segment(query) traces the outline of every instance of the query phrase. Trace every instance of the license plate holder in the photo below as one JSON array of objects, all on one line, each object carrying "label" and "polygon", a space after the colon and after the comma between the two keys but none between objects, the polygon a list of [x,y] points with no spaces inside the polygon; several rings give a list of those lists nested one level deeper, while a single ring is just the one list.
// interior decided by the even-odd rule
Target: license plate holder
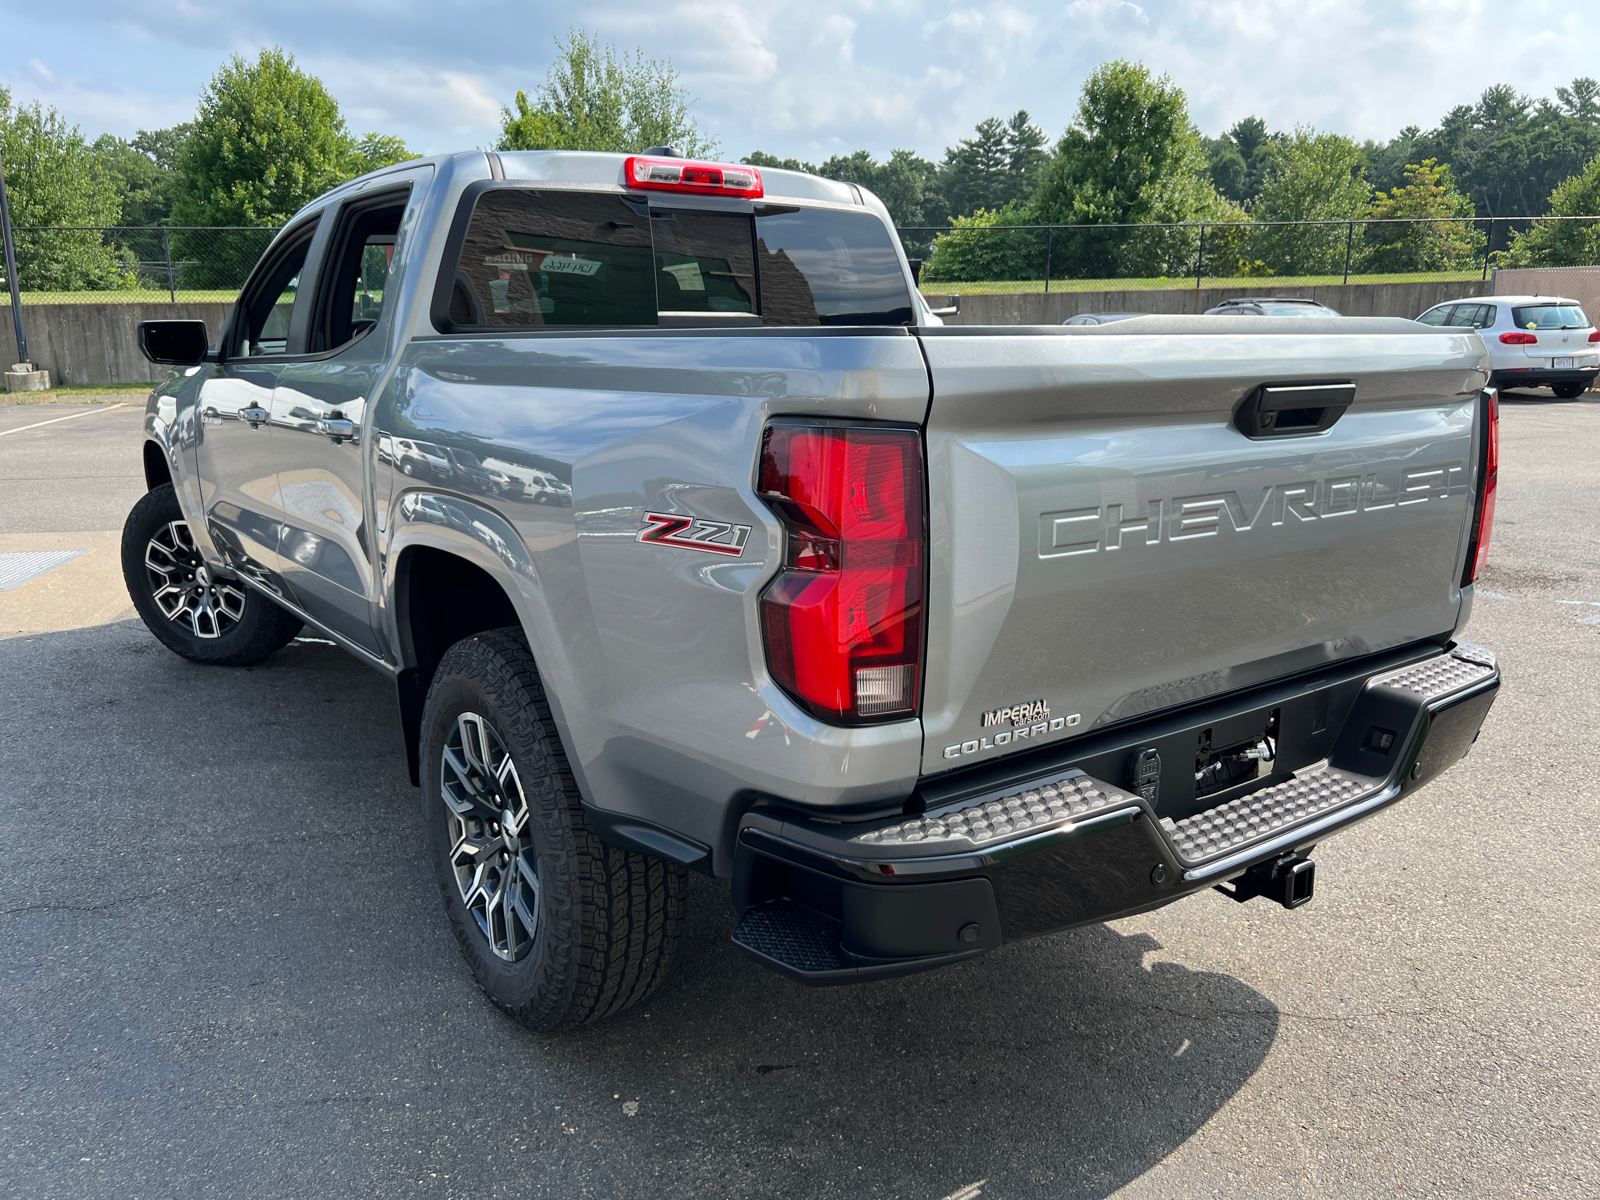
[{"label": "license plate holder", "polygon": [[1554,357],[1552,361],[1552,369],[1571,369],[1573,365],[1573,359],[1569,356],[1564,357]]}]

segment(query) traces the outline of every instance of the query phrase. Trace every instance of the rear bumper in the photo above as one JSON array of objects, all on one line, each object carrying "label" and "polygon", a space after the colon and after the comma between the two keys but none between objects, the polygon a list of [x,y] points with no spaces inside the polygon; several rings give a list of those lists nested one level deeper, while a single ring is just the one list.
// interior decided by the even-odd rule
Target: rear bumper
[{"label": "rear bumper", "polygon": [[741,919],[733,939],[749,957],[804,983],[838,984],[921,971],[960,961],[1018,939],[1154,909],[1315,843],[1380,811],[1461,759],[1474,740],[1501,681],[1493,655],[1477,647],[1461,646],[1360,679],[1326,756],[1285,777],[1218,793],[1216,805],[1188,813],[1067,765],[929,808],[917,816],[852,826],[753,811],[742,819],[735,860],[734,895]]},{"label": "rear bumper", "polygon": [[1503,369],[1492,370],[1490,377],[1490,386],[1500,388],[1535,387],[1567,383],[1581,383],[1591,386],[1600,373],[1600,367],[1593,366],[1559,370],[1547,368]]}]

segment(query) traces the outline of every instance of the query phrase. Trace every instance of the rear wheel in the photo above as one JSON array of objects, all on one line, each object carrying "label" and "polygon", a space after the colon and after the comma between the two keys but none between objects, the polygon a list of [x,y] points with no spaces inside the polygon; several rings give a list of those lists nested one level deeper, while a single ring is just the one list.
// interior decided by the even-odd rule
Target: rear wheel
[{"label": "rear wheel", "polygon": [[535,1031],[569,1029],[619,1013],[652,993],[665,980],[684,913],[686,882],[682,865],[607,847],[587,822],[536,668],[519,629],[503,629],[464,639],[445,653],[428,692],[421,729],[425,837],[442,899],[459,947],[481,987],[509,1015]]},{"label": "rear wheel", "polygon": [[151,490],[136,503],[125,524],[120,545],[124,580],[134,605],[150,631],[172,651],[194,662],[241,667],[261,661],[293,639],[303,626],[299,620],[239,582],[213,574],[200,555],[170,483]]},{"label": "rear wheel", "polygon": [[1574,399],[1587,390],[1587,384],[1579,382],[1577,383],[1565,383],[1552,385],[1552,391],[1557,398],[1564,399]]}]

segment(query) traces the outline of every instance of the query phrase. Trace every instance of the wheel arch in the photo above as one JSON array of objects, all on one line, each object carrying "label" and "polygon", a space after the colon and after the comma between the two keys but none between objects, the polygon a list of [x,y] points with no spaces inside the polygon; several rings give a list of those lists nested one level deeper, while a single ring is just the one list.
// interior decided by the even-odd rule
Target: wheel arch
[{"label": "wheel arch", "polygon": [[175,483],[165,447],[153,440],[146,439],[142,449],[144,474],[148,492],[161,486]]},{"label": "wheel arch", "polygon": [[395,519],[389,544],[388,606],[400,668],[397,683],[412,784],[419,783],[421,710],[431,681],[447,649],[464,638],[493,629],[519,627],[533,654],[563,738],[565,733],[559,694],[552,678],[564,663],[534,567],[520,538],[505,519],[485,507],[449,494],[416,491],[405,493],[391,509]]}]

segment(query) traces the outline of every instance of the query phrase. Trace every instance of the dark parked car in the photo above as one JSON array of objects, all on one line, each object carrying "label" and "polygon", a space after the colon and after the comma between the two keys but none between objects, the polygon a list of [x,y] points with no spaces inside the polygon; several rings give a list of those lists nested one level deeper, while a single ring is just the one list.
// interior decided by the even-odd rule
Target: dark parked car
[{"label": "dark parked car", "polygon": [[1340,317],[1340,313],[1313,299],[1286,297],[1247,297],[1229,299],[1206,311],[1206,315],[1242,315],[1308,317]]},{"label": "dark parked car", "polygon": [[1122,312],[1120,313],[1079,313],[1062,322],[1064,326],[1096,326],[1108,324],[1140,316],[1146,314]]}]

